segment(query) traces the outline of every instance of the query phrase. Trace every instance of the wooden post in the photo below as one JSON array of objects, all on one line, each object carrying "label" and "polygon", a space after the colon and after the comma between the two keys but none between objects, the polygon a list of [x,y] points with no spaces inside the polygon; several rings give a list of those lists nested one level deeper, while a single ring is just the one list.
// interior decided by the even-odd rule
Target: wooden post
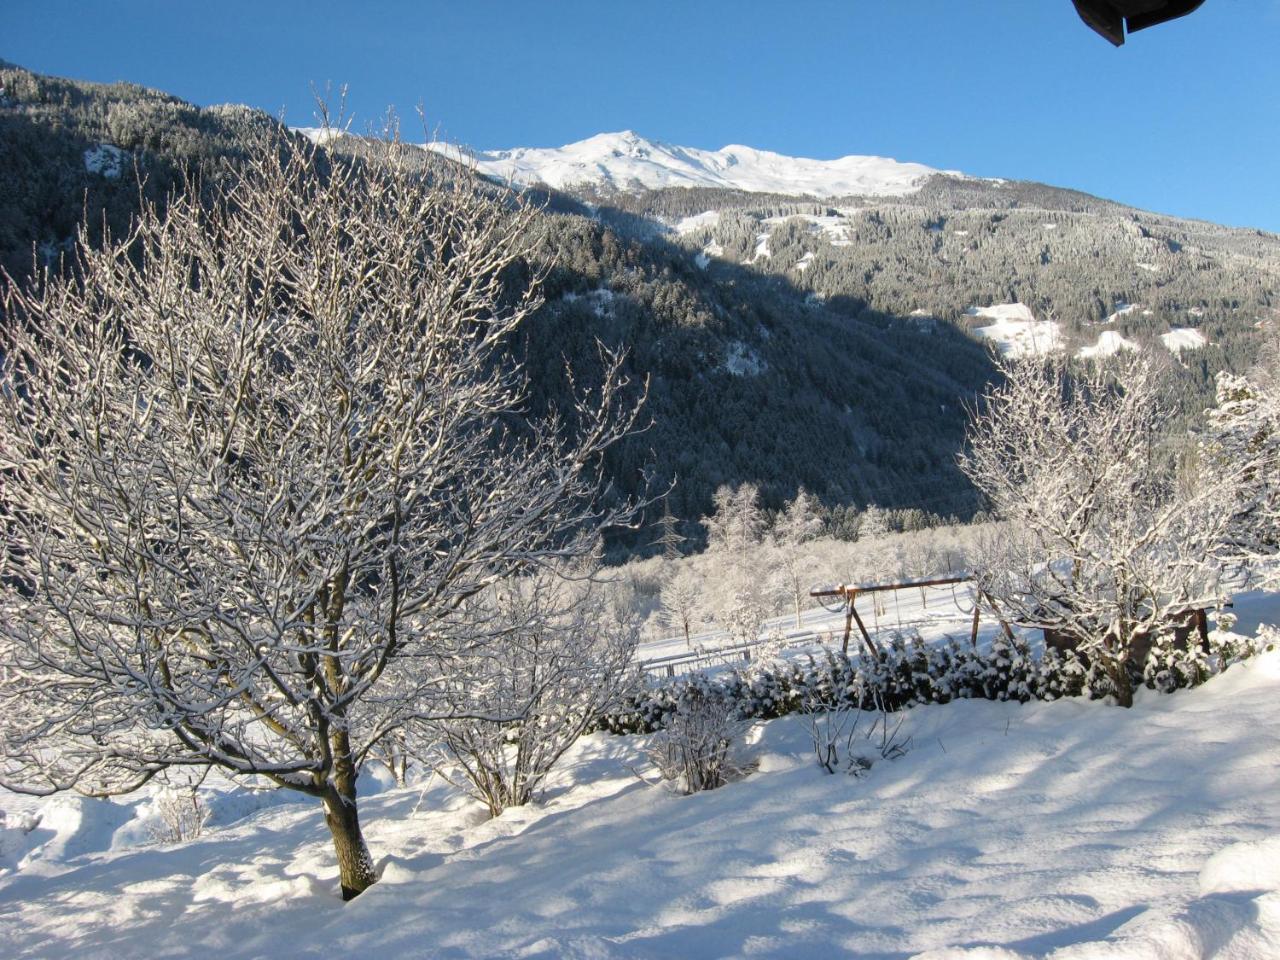
[{"label": "wooden post", "polygon": [[847,656],[854,614],[853,599],[846,598],[846,612],[842,643],[842,654]]},{"label": "wooden post", "polygon": [[975,594],[974,601],[974,607],[971,632],[971,646],[976,650],[980,615],[978,598]]},{"label": "wooden post", "polygon": [[1195,612],[1195,624],[1200,638],[1202,651],[1209,654],[1210,648],[1207,623],[1207,616],[1205,608],[1198,608]]},{"label": "wooden post", "polygon": [[[882,659],[880,651],[871,637],[855,608],[856,597],[862,593],[877,594],[884,591],[899,590],[908,587],[924,588],[930,586],[937,586],[968,582],[971,578],[967,576],[937,578],[889,584],[880,584],[856,587],[849,587],[843,584],[833,588],[810,591],[810,597],[827,597],[838,596],[845,600],[846,613],[842,644],[842,653],[847,655],[853,624],[857,624],[867,648],[878,661]],[[976,641],[977,610],[975,605],[975,615],[974,636]],[[1011,635],[1007,624],[1004,624],[1006,633]]]},{"label": "wooden post", "polygon": [[986,592],[979,589],[976,593],[976,599],[981,599],[989,603],[997,613],[997,617],[1006,639],[1012,643],[1014,639],[1012,631],[1007,621],[999,613],[998,609],[994,601]]},{"label": "wooden post", "polygon": [[851,600],[849,605],[850,613],[857,624],[868,649],[877,661],[881,661],[882,657],[880,652],[866,629]]}]

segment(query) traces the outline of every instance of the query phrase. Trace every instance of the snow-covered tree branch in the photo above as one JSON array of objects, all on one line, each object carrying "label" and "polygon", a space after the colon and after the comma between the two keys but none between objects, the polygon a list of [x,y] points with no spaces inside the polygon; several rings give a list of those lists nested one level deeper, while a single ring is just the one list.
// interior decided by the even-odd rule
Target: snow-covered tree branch
[{"label": "snow-covered tree branch", "polygon": [[82,233],[71,277],[6,290],[8,332],[0,375],[0,496],[8,531],[0,628],[0,733],[6,786],[33,791],[124,792],[167,767],[216,765],[235,774],[256,774],[321,799],[337,850],[344,896],[355,896],[376,879],[355,808],[357,766],[380,739],[409,719],[450,710],[439,695],[457,661],[494,637],[468,631],[459,614],[467,600],[504,579],[587,551],[601,528],[630,520],[631,508],[597,506],[599,454],[633,429],[638,414],[618,357],[605,356],[603,382],[580,396],[571,417],[529,422],[522,413],[523,374],[502,352],[509,335],[538,306],[540,270],[531,260],[536,211],[497,192],[465,169],[441,163],[423,175],[416,149],[391,140],[372,158],[344,162],[295,139],[252,145],[242,176],[204,201],[195,190],[173,200],[165,216],[148,208],[129,236],[92,248]]},{"label": "snow-covered tree branch", "polygon": [[1221,596],[1220,578],[1246,463],[1213,464],[1203,456],[1177,456],[1161,434],[1167,411],[1158,367],[1143,353],[1069,373],[1062,360],[1012,362],[1003,369],[1004,381],[987,392],[983,409],[974,416],[962,468],[1007,523],[997,549],[980,558],[977,573],[982,590],[998,607],[993,614],[1057,632],[1104,668],[1119,703],[1131,703],[1130,671],[1136,644],[1172,628],[1173,619],[1190,609],[1215,604]]}]

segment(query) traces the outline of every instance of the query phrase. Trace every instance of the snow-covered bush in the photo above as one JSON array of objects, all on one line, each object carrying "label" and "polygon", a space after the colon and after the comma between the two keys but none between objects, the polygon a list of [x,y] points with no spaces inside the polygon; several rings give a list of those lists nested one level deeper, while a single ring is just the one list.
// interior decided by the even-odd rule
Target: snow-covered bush
[{"label": "snow-covered bush", "polygon": [[499,655],[483,648],[476,657],[463,658],[440,683],[453,718],[414,726],[410,742],[442,745],[465,787],[496,816],[509,807],[529,803],[563,753],[625,694],[636,680],[631,664],[638,637],[637,619],[610,602],[604,584],[567,578],[565,572],[545,571],[533,577],[506,584],[477,600],[466,620],[504,638]]},{"label": "snow-covered bush", "polygon": [[[890,719],[890,712],[882,707],[866,710],[849,698],[847,689],[819,682],[805,696],[802,708],[819,767],[829,774],[842,770],[855,776],[863,776],[879,759],[896,759],[906,753],[910,738],[904,741],[900,738],[901,719],[895,724]],[[863,723],[867,717],[871,717],[869,725]]]},{"label": "snow-covered bush", "polygon": [[[768,719],[796,713],[848,709],[894,712],[915,705],[974,699],[1024,702],[1082,696],[1092,699],[1115,698],[1109,666],[1081,652],[1048,647],[1037,657],[1023,638],[997,637],[988,648],[979,650],[967,642],[954,639],[927,646],[916,633],[895,634],[877,659],[864,653],[852,657],[833,650],[801,658],[764,660],[712,676],[700,673],[661,682],[629,697],[616,712],[601,719],[598,727],[617,734],[657,731],[685,696],[721,697],[734,704],[740,719]],[[1197,685],[1238,662],[1280,645],[1280,630],[1264,625],[1255,639],[1220,630],[1211,633],[1209,652],[1201,652],[1197,643],[1181,649],[1170,640],[1157,640],[1146,660],[1131,669],[1130,682],[1166,692]]]},{"label": "snow-covered bush", "polygon": [[714,686],[690,684],[682,690],[673,710],[667,714],[646,751],[662,778],[688,794],[718,788],[741,772],[733,755],[733,748],[746,723],[739,717],[738,706],[727,692]]},{"label": "snow-covered bush", "polygon": [[1164,693],[1196,686],[1233,664],[1275,647],[1280,636],[1275,627],[1263,625],[1255,638],[1244,636],[1220,629],[1211,632],[1208,636],[1207,649],[1198,642],[1189,642],[1183,648],[1176,645],[1168,634],[1158,637],[1153,644],[1144,665],[1142,681],[1146,686]]},{"label": "snow-covered bush", "polygon": [[151,839],[155,844],[167,844],[187,841],[199,838],[209,818],[210,811],[195,786],[166,788],[156,795],[153,802],[154,816],[148,828]]},{"label": "snow-covered bush", "polygon": [[1241,552],[1233,542],[1236,516],[1246,504],[1250,478],[1271,468],[1274,458],[1168,457],[1164,442],[1171,409],[1163,368],[1142,351],[1077,370],[1058,358],[1006,362],[971,423],[961,469],[1009,524],[1004,535],[975,561],[981,604],[1007,619],[1051,629],[1071,642],[1105,673],[1108,691],[1122,707],[1131,705],[1135,674],[1141,681],[1144,641],[1189,607],[1210,605],[1220,599],[1223,560]]}]

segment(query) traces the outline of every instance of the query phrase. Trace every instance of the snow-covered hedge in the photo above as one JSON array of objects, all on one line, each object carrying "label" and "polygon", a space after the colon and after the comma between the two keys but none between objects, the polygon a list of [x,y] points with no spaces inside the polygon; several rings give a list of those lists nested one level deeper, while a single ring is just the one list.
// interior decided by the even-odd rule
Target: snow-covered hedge
[{"label": "snow-covered hedge", "polygon": [[[1022,640],[999,637],[983,651],[955,639],[939,645],[926,645],[917,634],[895,634],[880,661],[863,654],[850,657],[835,651],[793,659],[772,659],[714,675],[699,673],[654,683],[598,722],[600,728],[617,734],[651,732],[660,728],[692,688],[737,702],[742,719],[770,719],[821,705],[894,711],[917,704],[945,703],[958,698],[1024,702],[1082,696],[1100,700],[1112,694],[1105,672],[1091,665],[1083,655],[1049,648],[1037,657]],[[1280,645],[1280,630],[1264,626],[1255,639],[1221,631],[1210,633],[1208,652],[1195,643],[1178,650],[1170,638],[1157,641],[1133,679],[1163,693],[1196,685],[1236,662]]]}]

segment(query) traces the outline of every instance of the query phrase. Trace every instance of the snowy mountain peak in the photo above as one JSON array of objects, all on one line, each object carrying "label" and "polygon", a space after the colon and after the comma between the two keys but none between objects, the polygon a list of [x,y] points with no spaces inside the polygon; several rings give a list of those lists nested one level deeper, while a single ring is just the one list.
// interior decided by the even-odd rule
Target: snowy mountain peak
[{"label": "snowy mountain peak", "polygon": [[485,174],[525,184],[541,183],[561,189],[584,184],[596,184],[621,189],[680,187],[712,187],[793,195],[809,195],[826,198],[851,195],[898,196],[915,192],[931,176],[943,172],[924,165],[871,156],[848,156],[832,160],[797,158],[736,144],[712,151],[653,141],[630,130],[600,134],[556,148],[518,148],[494,151],[465,151],[445,143],[428,143],[426,148],[470,160]]}]

